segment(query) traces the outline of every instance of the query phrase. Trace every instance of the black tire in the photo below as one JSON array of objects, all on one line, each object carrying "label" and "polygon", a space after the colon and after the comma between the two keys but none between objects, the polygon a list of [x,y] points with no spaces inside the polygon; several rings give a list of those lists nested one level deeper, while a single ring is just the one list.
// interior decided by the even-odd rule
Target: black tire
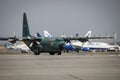
[{"label": "black tire", "polygon": [[55,55],[55,53],[54,52],[50,52],[50,55]]},{"label": "black tire", "polygon": [[62,53],[60,50],[57,55],[61,55]]},{"label": "black tire", "polygon": [[33,53],[36,55],[40,55],[40,53]]},{"label": "black tire", "polygon": [[65,51],[68,53],[69,53],[69,50]]},{"label": "black tire", "polygon": [[34,50],[33,53],[34,51],[34,55],[40,55],[40,54],[38,50]]},{"label": "black tire", "polygon": [[76,50],[77,53],[79,53],[79,50]]}]

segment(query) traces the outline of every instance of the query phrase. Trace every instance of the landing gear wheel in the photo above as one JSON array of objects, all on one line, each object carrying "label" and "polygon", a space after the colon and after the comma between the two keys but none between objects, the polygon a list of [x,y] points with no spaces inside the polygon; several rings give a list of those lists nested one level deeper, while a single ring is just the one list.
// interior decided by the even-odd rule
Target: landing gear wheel
[{"label": "landing gear wheel", "polygon": [[33,53],[36,55],[40,55],[40,53]]},{"label": "landing gear wheel", "polygon": [[50,55],[55,55],[55,53],[54,52],[50,52]]},{"label": "landing gear wheel", "polygon": [[35,55],[40,55],[39,51],[37,50],[35,50],[33,51]]},{"label": "landing gear wheel", "polygon": [[61,55],[62,53],[60,50],[57,55]]}]

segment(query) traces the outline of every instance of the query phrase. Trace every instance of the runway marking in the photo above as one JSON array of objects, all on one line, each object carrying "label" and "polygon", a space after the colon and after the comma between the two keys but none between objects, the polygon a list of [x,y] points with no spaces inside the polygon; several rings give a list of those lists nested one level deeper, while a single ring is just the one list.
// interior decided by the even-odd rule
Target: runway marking
[{"label": "runway marking", "polygon": [[72,74],[66,74],[69,76],[78,80],[84,80]]}]

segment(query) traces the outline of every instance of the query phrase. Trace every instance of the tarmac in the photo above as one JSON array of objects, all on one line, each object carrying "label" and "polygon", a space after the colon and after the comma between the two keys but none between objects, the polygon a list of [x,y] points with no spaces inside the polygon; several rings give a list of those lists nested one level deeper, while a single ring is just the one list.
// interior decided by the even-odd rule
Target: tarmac
[{"label": "tarmac", "polygon": [[45,55],[44,53],[38,56],[36,56],[32,54],[27,54],[27,53],[25,54],[14,54],[10,55],[6,54],[0,54],[0,80],[120,80],[120,55],[83,55],[83,53],[80,54],[76,53],[64,53],[60,56],[61,55],[56,55],[52,56],[46,53]]}]

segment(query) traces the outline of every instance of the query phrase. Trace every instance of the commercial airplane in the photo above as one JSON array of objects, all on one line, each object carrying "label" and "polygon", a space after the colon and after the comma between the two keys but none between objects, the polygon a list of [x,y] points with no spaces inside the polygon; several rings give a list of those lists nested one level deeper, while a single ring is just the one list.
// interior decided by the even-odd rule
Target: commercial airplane
[{"label": "commercial airplane", "polygon": [[[80,49],[81,51],[81,48],[84,43],[85,42],[82,42],[78,40],[70,40],[70,42],[66,44],[64,52],[65,51],[69,52],[74,51],[79,52]],[[84,36],[84,38],[90,38],[92,33],[92,31],[88,31]]]},{"label": "commercial airplane", "polygon": [[20,49],[21,52],[24,53],[28,53],[30,50],[27,45],[23,42],[20,42],[22,43],[15,46],[17,47],[15,48]]},{"label": "commercial airplane", "polygon": [[24,42],[19,43],[21,44],[10,44],[6,45],[6,48],[15,50],[18,49],[23,53],[28,53],[30,50]]},{"label": "commercial airplane", "polygon": [[85,51],[113,51],[120,50],[120,46],[116,45],[111,45],[107,43],[103,42],[87,42],[82,46],[82,50]]},{"label": "commercial airplane", "polygon": [[36,37],[31,35],[30,33],[28,24],[27,19],[26,13],[24,13],[23,16],[23,26],[22,39],[14,37],[10,37],[6,38],[0,37],[0,40],[8,40],[10,42],[22,41],[29,47],[31,51],[33,51],[35,55],[38,55],[43,52],[47,52],[51,54],[49,55],[55,55],[56,52],[58,55],[61,55],[61,52],[64,48],[66,40],[68,42],[71,40],[78,40],[82,42],[85,42],[89,40],[87,39],[96,39],[111,38],[113,37],[92,37],[88,38],[78,37],[71,38],[71,37],[62,38],[64,37]]}]

